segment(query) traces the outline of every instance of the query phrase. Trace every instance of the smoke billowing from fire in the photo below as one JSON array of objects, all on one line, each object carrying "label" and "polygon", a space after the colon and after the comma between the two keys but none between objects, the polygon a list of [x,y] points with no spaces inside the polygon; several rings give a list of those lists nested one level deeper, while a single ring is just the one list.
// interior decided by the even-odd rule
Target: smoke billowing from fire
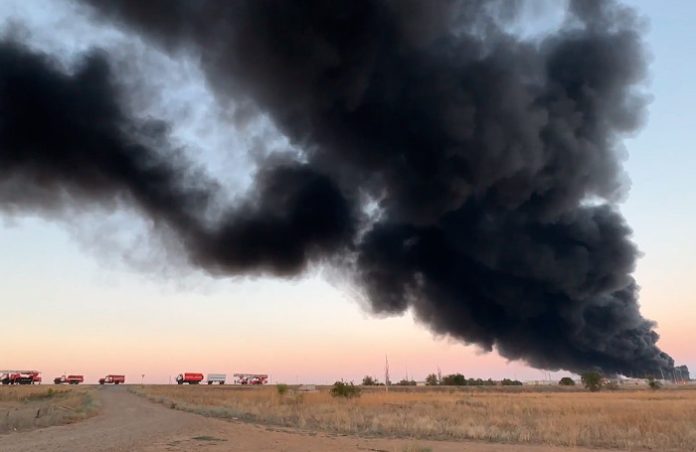
[{"label": "smoke billowing from fire", "polygon": [[51,213],[73,203],[129,202],[180,239],[192,263],[217,274],[268,273],[285,276],[298,274],[310,263],[330,262],[353,274],[375,312],[400,313],[411,307],[418,319],[434,331],[543,368],[596,369],[614,373],[655,373],[674,364],[657,346],[653,323],[640,315],[633,272],[637,253],[630,230],[613,204],[621,194],[620,138],[640,127],[645,102],[639,90],[645,71],[640,36],[631,12],[608,1],[571,2],[564,25],[532,43],[506,31],[505,19],[515,16],[519,2],[343,1],[90,1],[98,18],[138,32],[149,42],[168,50],[186,49],[198,54],[208,80],[220,99],[233,99],[265,113],[303,156],[263,159],[248,200],[233,206],[219,205],[218,184],[167,143],[166,124],[133,120],[124,111],[106,53],[92,53],[69,75],[48,58],[9,40],[0,45],[0,208]]}]

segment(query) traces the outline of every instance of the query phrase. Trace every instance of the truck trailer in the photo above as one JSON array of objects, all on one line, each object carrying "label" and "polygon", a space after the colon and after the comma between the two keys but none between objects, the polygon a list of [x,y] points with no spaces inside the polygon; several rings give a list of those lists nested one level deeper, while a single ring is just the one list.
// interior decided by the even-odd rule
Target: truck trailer
[{"label": "truck trailer", "polygon": [[205,379],[203,373],[184,372],[186,373],[179,374],[176,378],[177,384],[181,385],[185,383],[190,385],[194,384],[198,384]]},{"label": "truck trailer", "polygon": [[224,385],[226,380],[226,374],[223,374],[216,373],[212,374],[208,374],[207,379],[208,386],[209,385],[211,385],[215,383],[222,385]]},{"label": "truck trailer", "polygon": [[0,382],[4,385],[14,385],[18,384],[20,385],[41,384],[42,379],[39,371],[31,370],[0,370]]},{"label": "truck trailer", "polygon": [[123,375],[115,375],[111,374],[109,375],[108,375],[103,378],[99,379],[99,384],[101,385],[108,384],[112,384],[116,385],[125,383],[125,376]]},{"label": "truck trailer", "polygon": [[67,384],[76,385],[84,382],[84,377],[81,375],[63,375],[54,379],[54,384]]}]

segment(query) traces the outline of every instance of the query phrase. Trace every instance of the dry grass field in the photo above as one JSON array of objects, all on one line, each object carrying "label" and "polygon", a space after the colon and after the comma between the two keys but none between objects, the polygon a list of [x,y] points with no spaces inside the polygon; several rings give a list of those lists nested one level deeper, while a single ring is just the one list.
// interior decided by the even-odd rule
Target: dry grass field
[{"label": "dry grass field", "polygon": [[65,387],[58,389],[45,386],[0,386],[0,434],[15,431],[27,430],[35,428],[69,423],[84,419],[95,413],[97,408],[94,398],[87,389]]},{"label": "dry grass field", "polygon": [[471,439],[495,442],[660,450],[696,450],[696,389],[624,390],[591,393],[578,390],[536,390],[527,388],[446,389],[413,388],[405,391],[392,390],[388,393],[372,390],[364,391],[361,397],[349,400],[331,398],[327,388],[310,393],[289,392],[281,397],[273,386],[260,388],[240,387],[186,387],[166,386],[133,387],[134,392],[170,407],[216,417],[230,418],[275,425],[365,436],[390,436],[423,439]]}]

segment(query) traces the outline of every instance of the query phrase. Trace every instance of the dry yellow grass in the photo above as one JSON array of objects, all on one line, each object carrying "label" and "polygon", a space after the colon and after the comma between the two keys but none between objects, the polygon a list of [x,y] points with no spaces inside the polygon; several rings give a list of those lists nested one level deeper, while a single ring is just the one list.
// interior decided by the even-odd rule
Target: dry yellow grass
[{"label": "dry yellow grass", "polygon": [[88,417],[96,412],[96,406],[89,390],[73,388],[56,389],[44,386],[1,386],[0,391],[0,433],[43,427],[74,422]]},{"label": "dry yellow grass", "polygon": [[367,391],[358,399],[338,400],[331,397],[326,389],[313,393],[291,393],[280,397],[274,388],[144,386],[133,390],[151,399],[178,409],[214,416],[314,430],[373,436],[396,436],[423,439],[471,439],[498,442],[662,450],[696,450],[696,390],[687,389],[651,391],[647,390],[617,391],[594,393],[575,391],[529,391],[463,390],[441,391],[420,390],[383,392]]}]

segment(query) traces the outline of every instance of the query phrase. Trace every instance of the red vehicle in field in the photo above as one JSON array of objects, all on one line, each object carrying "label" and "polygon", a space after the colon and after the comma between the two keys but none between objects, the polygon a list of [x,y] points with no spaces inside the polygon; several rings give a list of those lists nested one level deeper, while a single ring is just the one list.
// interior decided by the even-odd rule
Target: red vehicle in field
[{"label": "red vehicle in field", "polygon": [[84,382],[84,377],[81,375],[63,375],[60,377],[58,377],[54,379],[54,384],[70,384],[74,385],[79,384]]},{"label": "red vehicle in field", "polygon": [[112,375],[110,374],[105,377],[100,379],[99,382],[100,385],[109,384],[114,384],[116,385],[125,383],[125,376],[123,375]]},{"label": "red vehicle in field", "polygon": [[2,370],[0,373],[0,382],[4,385],[13,385],[18,384],[22,385],[37,384],[41,383],[42,379],[39,371],[31,370]]},{"label": "red vehicle in field", "polygon": [[268,375],[264,374],[234,374],[235,382],[236,384],[247,385],[262,385],[268,383]]},{"label": "red vehicle in field", "polygon": [[176,380],[179,385],[186,383],[190,384],[198,384],[205,379],[203,373],[193,373],[185,372],[187,373],[179,374],[176,378]]}]

